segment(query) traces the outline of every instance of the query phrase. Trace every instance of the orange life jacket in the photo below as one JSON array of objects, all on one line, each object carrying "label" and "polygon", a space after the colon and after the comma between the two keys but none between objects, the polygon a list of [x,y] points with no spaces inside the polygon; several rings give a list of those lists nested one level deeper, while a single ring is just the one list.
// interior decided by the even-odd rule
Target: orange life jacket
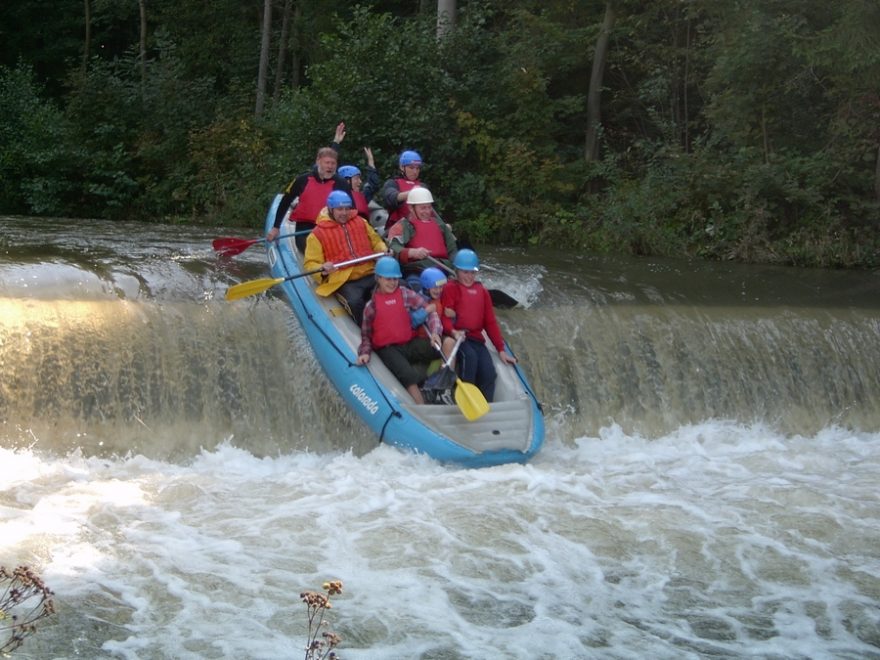
[{"label": "orange life jacket", "polygon": [[328,261],[335,262],[340,262],[371,254],[374,252],[370,239],[365,226],[366,222],[362,217],[356,215],[356,211],[352,210],[354,217],[344,224],[322,219],[317,225],[313,233],[320,242],[323,249],[324,258]]}]

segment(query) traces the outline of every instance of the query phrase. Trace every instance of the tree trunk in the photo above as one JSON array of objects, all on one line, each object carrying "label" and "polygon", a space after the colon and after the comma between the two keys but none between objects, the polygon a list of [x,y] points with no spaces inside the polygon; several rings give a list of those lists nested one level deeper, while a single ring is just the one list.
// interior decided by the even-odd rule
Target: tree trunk
[{"label": "tree trunk", "polygon": [[437,5],[437,38],[441,39],[447,34],[453,30],[455,26],[456,12],[456,0],[438,0]]},{"label": "tree trunk", "polygon": [[762,106],[761,117],[761,128],[764,156],[764,163],[769,165],[770,159],[770,145],[767,125],[766,112],[766,106]]},{"label": "tree trunk", "polygon": [[294,34],[294,43],[291,49],[291,73],[290,88],[297,89],[300,85],[300,78],[301,60],[300,56],[301,46],[301,18],[302,14],[301,7],[302,2],[296,2],[293,10],[293,14],[291,23]]},{"label": "tree trunk", "polygon": [[598,160],[598,134],[601,124],[600,101],[609,37],[615,21],[615,15],[613,3],[609,0],[606,4],[603,22],[595,47],[590,81],[587,98],[587,124],[584,155],[587,162]]},{"label": "tree trunk", "polygon": [[90,0],[84,0],[84,9],[85,31],[82,63],[81,68],[81,72],[84,77],[87,72],[90,55],[91,29],[91,23]]},{"label": "tree trunk", "polygon": [[141,89],[141,96],[144,100],[146,92],[146,53],[147,25],[145,0],[139,0],[140,29],[139,48],[139,61]]},{"label": "tree trunk", "polygon": [[272,95],[273,101],[277,102],[279,98],[283,80],[287,51],[287,43],[289,35],[290,22],[292,10],[292,0],[285,0],[283,11],[281,32],[277,60],[277,67]]},{"label": "tree trunk", "polygon": [[874,183],[875,198],[878,203],[880,203],[880,146],[878,146],[876,166],[875,169],[875,185]]},{"label": "tree trunk", "polygon": [[689,12],[686,21],[685,61],[684,66],[684,78],[682,91],[683,99],[683,123],[684,141],[683,139],[685,153],[690,153],[689,110],[689,98],[688,91],[690,68],[691,27],[691,20]]},{"label": "tree trunk", "polygon": [[255,116],[259,118],[263,112],[265,104],[265,97],[268,67],[271,28],[272,0],[264,0],[263,16],[261,36],[261,44],[256,97]]}]

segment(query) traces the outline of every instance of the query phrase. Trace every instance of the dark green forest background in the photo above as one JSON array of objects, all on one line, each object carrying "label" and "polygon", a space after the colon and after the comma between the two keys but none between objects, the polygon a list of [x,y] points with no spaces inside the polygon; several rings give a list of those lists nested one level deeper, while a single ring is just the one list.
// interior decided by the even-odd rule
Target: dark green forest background
[{"label": "dark green forest background", "polygon": [[417,149],[428,164],[422,173],[445,217],[474,242],[541,244],[563,248],[802,265],[877,267],[880,261],[880,5],[876,0],[480,0],[458,0],[453,23],[443,23],[438,37],[437,1],[365,0],[357,4],[294,0],[15,0],[0,4],[0,213],[260,226],[270,197],[313,162],[317,148],[329,142],[340,119],[348,125],[340,162],[364,165],[362,146],[372,146],[382,179],[394,173],[400,149]]}]

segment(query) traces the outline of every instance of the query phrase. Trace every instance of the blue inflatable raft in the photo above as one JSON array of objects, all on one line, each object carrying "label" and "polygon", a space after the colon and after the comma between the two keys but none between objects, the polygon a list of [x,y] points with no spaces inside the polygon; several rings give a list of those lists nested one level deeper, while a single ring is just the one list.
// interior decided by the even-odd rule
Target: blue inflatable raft
[{"label": "blue inflatable raft", "polygon": [[[376,356],[365,366],[356,365],[357,348],[360,342],[360,330],[335,297],[322,297],[315,294],[313,277],[306,276],[285,280],[281,285],[324,371],[350,409],[359,415],[380,441],[402,449],[424,453],[440,461],[471,467],[483,467],[515,462],[522,463],[534,456],[542,446],[544,435],[544,420],[539,404],[520,367],[504,365],[488,341],[498,373],[494,400],[488,413],[474,421],[468,421],[456,405],[416,405],[399,382]],[[281,238],[267,245],[268,262],[274,278],[290,278],[302,273],[301,257],[290,234],[295,231],[295,226],[286,219],[280,229]],[[275,198],[266,216],[266,231],[272,227],[281,195]]]}]

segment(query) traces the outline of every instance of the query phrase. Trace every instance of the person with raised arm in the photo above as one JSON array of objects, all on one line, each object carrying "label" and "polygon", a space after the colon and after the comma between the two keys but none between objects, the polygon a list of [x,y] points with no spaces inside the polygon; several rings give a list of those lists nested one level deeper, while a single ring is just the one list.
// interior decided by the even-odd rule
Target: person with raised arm
[{"label": "person with raised arm", "polygon": [[[274,225],[266,235],[267,241],[272,241],[279,235],[280,227],[289,211],[291,220],[296,223],[295,228],[297,232],[306,232],[297,235],[295,239],[298,250],[303,254],[305,250],[308,231],[314,228],[318,215],[325,205],[329,193],[335,190],[350,193],[350,184],[337,173],[338,155],[339,144],[345,135],[345,125],[341,122],[337,125],[333,145],[318,149],[314,166],[310,170],[299,175],[288,185],[283,194],[277,209]],[[294,201],[296,205],[290,210]]]}]

